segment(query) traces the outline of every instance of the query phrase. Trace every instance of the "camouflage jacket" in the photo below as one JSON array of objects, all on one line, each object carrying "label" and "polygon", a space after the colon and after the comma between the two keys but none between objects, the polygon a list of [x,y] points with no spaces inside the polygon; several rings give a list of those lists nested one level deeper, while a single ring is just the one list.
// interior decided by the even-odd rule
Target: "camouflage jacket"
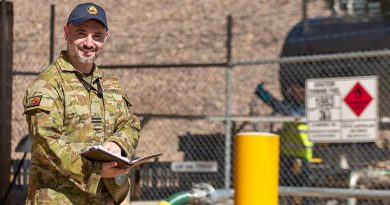
[{"label": "camouflage jacket", "polygon": [[101,163],[89,161],[79,154],[91,146],[100,145],[107,141],[116,142],[129,159],[133,156],[139,138],[140,124],[137,117],[130,112],[130,103],[118,80],[108,76],[95,66],[91,81],[93,89],[88,89],[82,82],[81,78],[85,78],[84,74],[75,69],[69,62],[64,51],[63,51],[58,59],[42,72],[27,90],[24,99],[24,107],[29,130],[33,142],[31,156],[32,161],[29,184],[29,194],[27,204],[106,204],[110,202],[123,200],[128,191],[129,185],[128,180],[121,185],[117,185],[113,179],[100,179]]}]

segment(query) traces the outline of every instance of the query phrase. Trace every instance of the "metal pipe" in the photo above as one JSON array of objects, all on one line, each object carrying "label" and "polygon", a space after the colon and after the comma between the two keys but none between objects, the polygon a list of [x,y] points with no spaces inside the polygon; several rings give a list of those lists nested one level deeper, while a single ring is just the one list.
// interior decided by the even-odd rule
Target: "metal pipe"
[{"label": "metal pipe", "polygon": [[[390,191],[386,190],[356,190],[337,188],[326,188],[304,187],[286,187],[282,186],[278,188],[279,196],[307,196],[311,197],[334,198],[347,199],[353,197],[353,198],[362,199],[390,200]],[[214,190],[211,185],[205,184],[200,184],[200,187],[193,189],[187,192],[181,192],[174,194],[160,202],[160,205],[183,205],[187,203],[190,203],[194,205],[211,205],[216,204],[219,202],[225,202],[234,198],[234,189],[220,189]]]},{"label": "metal pipe", "polygon": [[227,65],[225,71],[225,82],[226,86],[225,91],[226,95],[225,104],[225,115],[226,119],[225,124],[225,180],[224,178],[225,184],[226,189],[230,188],[231,184],[231,141],[232,135],[231,131],[232,125],[231,115],[232,103],[232,69],[233,67],[231,63],[232,59],[232,30],[233,24],[231,14],[227,18],[227,39],[226,43],[227,51]]},{"label": "metal pipe", "polygon": [[303,28],[303,32],[307,31],[308,27],[307,16],[307,2],[308,4],[307,0],[302,0],[302,16]]},{"label": "metal pipe", "polygon": [[[327,197],[347,199],[351,197],[361,199],[375,199],[390,200],[390,190],[358,190],[338,188],[326,188],[304,187],[291,187],[279,186],[279,196],[299,196],[320,197],[325,198]],[[222,190],[216,190],[216,193],[225,193],[220,197],[227,198],[232,198],[234,195],[234,189],[224,189]],[[212,197],[217,198],[216,195]]]},{"label": "metal pipe", "polygon": [[346,3],[347,9],[347,14],[353,16],[354,14],[354,0],[347,0],[347,5]]},{"label": "metal pipe", "polygon": [[176,64],[139,64],[119,65],[103,65],[99,66],[100,68],[107,69],[121,69],[125,68],[130,69],[141,69],[150,68],[148,69],[158,68],[160,69],[165,68],[169,69],[170,68],[189,68],[187,67],[194,68],[198,68],[217,67],[225,67],[228,65],[225,63],[180,63]]},{"label": "metal pipe", "polygon": [[328,60],[345,60],[349,59],[366,57],[370,57],[389,56],[390,54],[390,49],[384,49],[382,50],[372,51],[352,52],[340,54],[320,54],[316,55],[298,56],[291,57],[275,58],[264,59],[264,58],[260,60],[254,60],[238,61],[232,62],[233,66],[234,66],[257,65],[283,63],[293,63],[308,62],[312,62]]},{"label": "metal pipe", "polygon": [[12,74],[14,76],[18,75],[23,76],[35,76],[39,74],[39,72],[21,71],[13,71]]},{"label": "metal pipe", "polygon": [[352,197],[362,199],[381,199],[390,200],[390,190],[355,190],[351,189],[333,188],[326,188],[304,187],[279,187],[279,194],[282,196],[297,196],[320,197],[326,197],[347,199]]},{"label": "metal pipe", "polygon": [[234,190],[232,189],[218,189],[214,191],[214,193],[209,196],[210,200],[210,204],[215,204],[221,202],[226,202],[228,200],[232,199],[232,198],[234,195]]},{"label": "metal pipe", "polygon": [[[174,68],[178,69],[195,68],[200,68],[200,69],[212,67],[218,68],[222,67],[226,69],[227,63],[180,63],[178,64],[137,64],[109,65],[102,65],[98,67],[100,68],[109,70],[122,69],[126,69],[130,70],[135,69],[170,69]],[[40,72],[28,71],[18,71],[16,70],[11,74],[16,75],[26,75],[24,76],[33,75],[38,75],[39,73]]]},{"label": "metal pipe", "polygon": [[51,8],[50,11],[50,44],[49,61],[49,65],[50,64],[53,62],[54,58],[54,53],[55,35],[55,6],[53,3],[50,8]]},{"label": "metal pipe", "polygon": [[[343,60],[358,58],[364,58],[386,56],[390,56],[390,49],[382,49],[384,50],[351,52],[340,54],[323,54],[304,56],[285,57],[281,58],[258,59],[241,61],[230,61],[229,66],[244,66],[257,65],[272,64],[295,63],[312,62],[330,60]],[[140,64],[118,65],[103,65],[98,67],[105,69],[152,69],[159,68],[163,69],[178,68],[195,68],[218,67],[222,67],[226,68],[228,65],[228,63],[199,63],[187,64]],[[19,71],[15,70],[12,75],[37,75],[39,72],[25,71]]]},{"label": "metal pipe", "polygon": [[[349,177],[349,188],[351,189],[355,189],[360,177],[361,177],[362,173],[362,171],[352,171]],[[357,202],[356,198],[350,198],[349,197],[347,205],[348,204],[349,205],[356,205]]]},{"label": "metal pipe", "polygon": [[[242,122],[281,122],[279,123],[286,122],[304,122],[306,121],[305,118],[301,118],[284,116],[269,116],[259,117],[241,116],[232,116],[231,115],[230,120],[237,122],[241,121]],[[206,119],[214,121],[225,121],[228,119],[224,116],[207,116]]]}]

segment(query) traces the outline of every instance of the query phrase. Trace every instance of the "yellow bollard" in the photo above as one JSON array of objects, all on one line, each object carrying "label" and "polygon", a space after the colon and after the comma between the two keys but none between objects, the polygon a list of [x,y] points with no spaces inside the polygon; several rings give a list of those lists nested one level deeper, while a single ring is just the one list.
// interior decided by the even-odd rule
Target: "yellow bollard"
[{"label": "yellow bollard", "polygon": [[247,132],[249,133],[238,133],[235,137],[235,152],[234,163],[235,167],[234,172],[235,205],[278,205],[278,182],[279,160],[279,136],[271,133]]}]

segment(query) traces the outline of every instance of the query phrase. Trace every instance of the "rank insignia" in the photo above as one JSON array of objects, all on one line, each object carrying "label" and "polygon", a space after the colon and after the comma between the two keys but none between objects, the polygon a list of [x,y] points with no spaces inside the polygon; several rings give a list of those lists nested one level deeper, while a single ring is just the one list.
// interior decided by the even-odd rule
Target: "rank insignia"
[{"label": "rank insignia", "polygon": [[89,14],[94,15],[98,14],[98,9],[97,11],[96,7],[92,6],[89,6],[87,9],[87,11]]}]

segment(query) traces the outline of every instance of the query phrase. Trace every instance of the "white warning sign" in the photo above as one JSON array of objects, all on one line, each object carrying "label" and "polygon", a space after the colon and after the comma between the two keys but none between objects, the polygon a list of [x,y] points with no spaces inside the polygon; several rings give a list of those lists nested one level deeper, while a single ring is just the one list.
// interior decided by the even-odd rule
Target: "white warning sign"
[{"label": "white warning sign", "polygon": [[306,82],[306,115],[309,128],[309,133],[310,139],[314,142],[362,142],[375,141],[377,137],[378,121],[378,91],[377,76],[371,76],[363,77],[359,76],[360,77],[308,79]]}]

